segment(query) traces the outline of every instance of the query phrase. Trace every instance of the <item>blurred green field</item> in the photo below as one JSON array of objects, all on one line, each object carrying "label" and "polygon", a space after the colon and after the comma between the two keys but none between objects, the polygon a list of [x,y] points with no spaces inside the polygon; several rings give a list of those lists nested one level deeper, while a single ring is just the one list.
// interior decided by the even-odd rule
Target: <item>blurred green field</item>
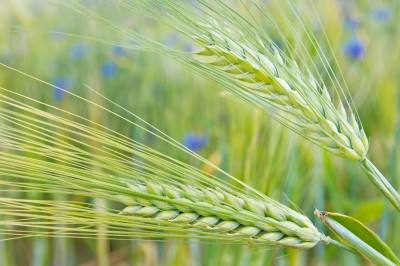
[{"label": "blurred green field", "polygon": [[[313,217],[314,208],[341,213],[355,217],[369,226],[400,255],[400,219],[395,211],[355,164],[333,156],[316,147],[243,101],[238,99],[215,84],[165,57],[157,54],[128,48],[131,43],[127,35],[117,34],[86,17],[52,1],[28,0],[0,0],[0,62],[45,81],[47,85],[4,67],[0,70],[0,86],[90,119],[179,160],[193,165],[207,172],[218,175],[214,170],[200,161],[177,150],[141,129],[81,101],[52,86],[58,86],[127,117],[127,113],[94,93],[89,87],[148,122],[227,172],[278,201],[299,208],[309,217]],[[317,18],[306,1],[298,1],[299,12],[312,22],[314,33],[324,50],[333,50],[359,114],[371,142],[369,155],[398,190],[400,186],[398,159],[400,130],[399,116],[400,54],[399,2],[395,1],[359,1],[329,0],[316,3]],[[108,254],[98,254],[96,240],[31,237],[0,242],[0,265],[66,265],[103,265],[99,259],[109,260],[110,265],[366,265],[359,257],[333,247],[318,246],[308,251],[299,251],[215,243],[202,243],[196,240],[161,239],[154,241],[139,239],[102,241]],[[127,30],[139,32],[175,49],[191,52],[197,49],[195,44],[177,32],[149,18],[113,5],[111,1],[95,1],[85,0],[84,4],[118,25],[123,25]],[[0,197],[20,197],[18,193],[1,188]],[[288,36],[296,52],[297,39],[308,37],[299,32],[298,36]],[[279,34],[271,28],[265,30],[279,42]],[[28,196],[37,199],[49,196],[36,193]],[[312,218],[320,229],[326,230],[317,218]],[[270,1],[259,1],[268,9]],[[309,51],[312,57],[316,57],[310,44]],[[89,201],[93,199],[75,198],[74,200]],[[51,195],[51,199],[59,199],[60,195]],[[285,23],[282,17],[282,30],[285,31]],[[324,30],[316,23],[320,19]]]}]

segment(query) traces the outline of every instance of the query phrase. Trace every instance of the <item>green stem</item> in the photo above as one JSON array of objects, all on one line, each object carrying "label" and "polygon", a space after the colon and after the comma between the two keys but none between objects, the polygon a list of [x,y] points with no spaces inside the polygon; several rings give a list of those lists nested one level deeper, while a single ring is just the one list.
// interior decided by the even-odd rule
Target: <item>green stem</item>
[{"label": "green stem", "polygon": [[354,254],[358,255],[358,253],[352,248],[338,241],[331,239],[329,243],[330,244],[331,244],[346,250]]},{"label": "green stem", "polygon": [[399,212],[400,210],[400,195],[392,186],[381,173],[374,165],[369,159],[364,159],[366,160],[361,161],[361,166],[364,171],[372,181],[393,205]]},{"label": "green stem", "polygon": [[[329,228],[331,230],[341,238],[343,238],[345,242],[349,242],[349,245],[334,240],[330,240],[329,243],[337,246],[355,254],[362,256],[373,264],[385,266],[393,266],[398,265],[399,260],[394,253],[392,258],[386,257],[388,252],[387,249],[382,251],[382,248],[376,249],[369,244],[359,238],[359,234],[356,235],[341,223],[334,220],[331,220],[327,223],[324,222]],[[386,246],[389,250],[389,254],[392,251]],[[370,233],[368,237],[366,234],[367,238],[371,237]],[[385,254],[380,252],[385,251]]]}]

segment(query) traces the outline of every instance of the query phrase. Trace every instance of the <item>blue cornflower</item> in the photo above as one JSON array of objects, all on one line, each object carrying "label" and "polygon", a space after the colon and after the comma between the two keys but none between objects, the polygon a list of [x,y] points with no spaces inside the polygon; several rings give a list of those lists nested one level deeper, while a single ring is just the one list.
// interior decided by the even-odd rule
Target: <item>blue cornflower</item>
[{"label": "blue cornflower", "polygon": [[68,49],[68,56],[73,59],[77,59],[83,57],[86,53],[88,49],[88,48],[87,44],[83,43],[73,43]]},{"label": "blue cornflower", "polygon": [[116,56],[124,56],[128,53],[127,52],[126,48],[125,48],[121,46],[115,45],[111,47],[111,53]]},{"label": "blue cornflower", "polygon": [[342,51],[348,56],[357,59],[361,58],[364,54],[365,50],[365,46],[361,39],[359,37],[355,36],[353,36],[345,42],[342,46]]},{"label": "blue cornflower", "polygon": [[375,8],[370,11],[370,15],[375,21],[382,22],[389,20],[392,14],[392,10],[388,7],[377,7],[379,8]]},{"label": "blue cornflower", "polygon": [[101,66],[101,76],[102,74],[103,78],[108,79],[112,78],[116,73],[118,68],[115,62],[111,61],[112,60],[108,60],[104,62],[103,62]]},{"label": "blue cornflower", "polygon": [[207,143],[207,138],[205,135],[201,134],[197,134],[190,132],[188,132],[184,134],[183,139],[183,144],[189,149],[193,151],[196,151],[200,149],[206,145]]},{"label": "blue cornflower", "polygon": [[358,28],[360,24],[359,20],[351,16],[345,16],[344,23],[345,27],[351,30],[354,30]]},{"label": "blue cornflower", "polygon": [[53,79],[52,83],[54,87],[53,88],[53,98],[57,101],[61,101],[63,98],[65,94],[65,91],[63,90],[68,90],[70,87],[70,80],[65,77],[57,77]]}]

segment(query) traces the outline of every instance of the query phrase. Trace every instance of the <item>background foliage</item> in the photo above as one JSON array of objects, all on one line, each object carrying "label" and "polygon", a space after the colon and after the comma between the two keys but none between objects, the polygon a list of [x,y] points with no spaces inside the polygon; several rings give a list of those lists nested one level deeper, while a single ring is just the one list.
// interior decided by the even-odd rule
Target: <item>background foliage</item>
[{"label": "background foliage", "polygon": [[[395,235],[400,229],[400,220],[375,188],[355,165],[327,154],[245,103],[222,90],[218,86],[161,56],[124,47],[129,41],[83,16],[50,1],[29,0],[1,0],[0,5],[0,58],[1,62],[98,103],[123,115],[121,111],[92,93],[82,84],[87,84],[110,99],[133,112],[229,173],[279,201],[288,204],[292,202],[308,216],[313,217],[314,208],[342,213],[355,217],[369,226],[399,253],[400,238]],[[307,1],[298,1],[299,12],[312,22],[314,34],[325,50],[331,47],[338,61],[366,131],[371,140],[370,156],[396,187],[400,187],[397,162],[399,130],[399,52],[400,38],[397,15],[400,7],[397,1],[359,1],[329,0],[316,3],[314,12]],[[266,265],[351,265],[364,264],[359,258],[336,248],[320,246],[309,251],[280,250],[276,249],[169,239],[157,241],[138,240],[109,240],[107,252],[110,265]],[[213,169],[175,150],[134,127],[79,102],[58,89],[47,86],[2,67],[0,74],[0,86],[90,118],[182,161],[187,162],[214,174]],[[0,265],[95,265],[102,256],[96,253],[96,240],[48,238],[34,237],[0,242]],[[85,0],[85,4],[114,22],[153,38],[170,47],[189,52],[196,51],[196,45],[178,33],[148,18],[115,6],[109,1],[95,1]],[[295,48],[299,37],[307,44],[307,36],[299,34],[288,37]],[[14,192],[1,189],[0,195],[19,197]],[[278,33],[271,29],[270,36],[276,36],[277,46],[281,45]],[[271,6],[269,1],[261,1],[266,10]],[[39,199],[44,196],[37,193],[29,197]],[[320,29],[317,19],[321,20],[325,33]],[[282,31],[285,31],[285,23],[282,17]],[[319,228],[324,227],[314,218]],[[314,52],[310,45],[309,54]]]}]

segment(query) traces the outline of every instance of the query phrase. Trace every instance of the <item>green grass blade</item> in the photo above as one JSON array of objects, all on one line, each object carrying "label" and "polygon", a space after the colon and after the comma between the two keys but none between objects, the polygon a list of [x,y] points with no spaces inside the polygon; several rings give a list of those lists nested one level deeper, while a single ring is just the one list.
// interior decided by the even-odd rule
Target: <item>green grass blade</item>
[{"label": "green grass blade", "polygon": [[372,263],[376,263],[380,265],[398,265],[400,261],[391,249],[372,231],[359,221],[351,217],[336,213],[326,212],[321,212],[316,209],[315,213],[322,222],[332,231],[338,236],[341,241],[352,248]]}]

